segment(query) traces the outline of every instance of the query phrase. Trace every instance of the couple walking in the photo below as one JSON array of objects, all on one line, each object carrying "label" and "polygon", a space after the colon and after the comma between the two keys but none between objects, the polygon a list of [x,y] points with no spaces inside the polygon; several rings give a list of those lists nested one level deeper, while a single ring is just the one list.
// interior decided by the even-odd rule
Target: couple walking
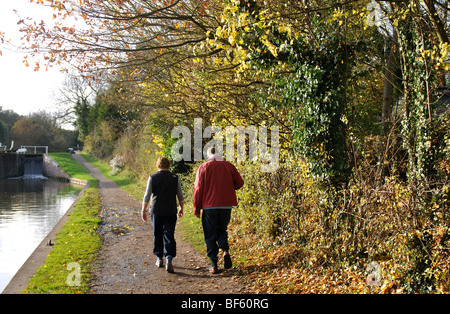
[{"label": "couple walking", "polygon": [[[235,191],[243,186],[244,182],[234,165],[227,161],[223,161],[221,156],[213,147],[208,150],[207,155],[208,160],[199,167],[196,176],[193,195],[194,216],[201,217],[208,257],[210,258],[212,265],[209,271],[213,274],[218,273],[218,259],[219,249],[223,250],[224,264],[224,269],[232,268],[232,262],[229,251],[227,228],[230,221],[232,206],[238,205]],[[147,187],[142,206],[142,221],[147,222],[147,210],[150,204],[150,209],[154,235],[154,245],[153,252],[157,257],[156,266],[164,267],[163,257],[166,256],[166,270],[172,274],[174,271],[172,260],[176,255],[176,242],[174,238],[174,234],[177,217],[177,198],[180,205],[180,211],[178,211],[178,218],[183,217],[184,205],[184,198],[178,177],[169,171],[170,163],[166,157],[160,157],[157,162],[158,172],[149,177]],[[204,210],[201,216],[201,209]]]}]

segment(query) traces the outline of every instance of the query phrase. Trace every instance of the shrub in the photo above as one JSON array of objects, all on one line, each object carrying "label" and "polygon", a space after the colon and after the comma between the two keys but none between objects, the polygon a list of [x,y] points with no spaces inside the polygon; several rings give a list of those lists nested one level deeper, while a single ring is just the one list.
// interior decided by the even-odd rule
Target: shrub
[{"label": "shrub", "polygon": [[[272,292],[290,291],[355,292],[418,292],[423,293],[448,291],[450,259],[448,248],[450,244],[448,198],[449,185],[444,183],[434,184],[435,188],[407,184],[395,176],[388,177],[381,181],[374,178],[377,172],[367,168],[371,166],[368,162],[355,172],[348,184],[340,189],[325,188],[310,178],[305,161],[288,160],[281,164],[277,172],[270,174],[261,173],[250,163],[237,166],[245,181],[245,187],[238,192],[239,204],[234,211],[231,238],[241,262],[240,267],[242,271],[249,271],[250,276],[262,278],[253,282],[259,291]],[[271,279],[289,270],[300,275],[307,274],[318,280],[311,280],[309,284],[324,283],[322,288],[315,288],[304,282],[300,283],[292,276],[283,283],[272,284]],[[370,287],[366,285],[367,267],[373,263],[379,267],[381,287]],[[335,278],[349,278],[337,286]]]}]

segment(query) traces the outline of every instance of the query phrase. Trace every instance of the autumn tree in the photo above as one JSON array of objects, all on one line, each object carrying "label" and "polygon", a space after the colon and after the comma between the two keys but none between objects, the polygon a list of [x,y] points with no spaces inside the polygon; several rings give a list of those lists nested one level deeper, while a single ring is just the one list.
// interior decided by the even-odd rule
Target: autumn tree
[{"label": "autumn tree", "polygon": [[[362,133],[376,128],[376,118],[371,114],[372,126],[363,121],[367,111],[364,98],[368,97],[363,88],[382,80],[375,88],[377,94],[382,92],[382,102],[378,100],[385,136],[389,135],[392,122],[392,109],[396,100],[393,95],[411,95],[410,81],[419,77],[407,72],[415,65],[405,63],[406,59],[419,61],[425,59],[425,82],[428,119],[432,116],[432,77],[436,66],[440,67],[441,82],[445,68],[443,59],[448,49],[448,4],[444,1],[431,0],[423,1],[316,1],[312,0],[296,1],[160,1],[141,0],[117,1],[36,1],[54,8],[53,23],[20,20],[26,48],[31,51],[30,58],[35,54],[44,53],[47,65],[71,62],[85,77],[97,80],[110,79],[123,84],[122,95],[129,94],[136,104],[154,112],[165,111],[187,123],[193,117],[202,117],[208,122],[238,124],[243,120],[256,124],[264,121],[280,125],[288,143],[290,135],[294,135],[301,154],[310,157],[312,169],[318,174],[342,179],[347,177],[349,166],[349,139],[338,135]],[[368,20],[373,12],[367,9],[378,2],[386,24],[368,25]],[[414,58],[406,55],[421,48],[423,54],[436,46],[441,57],[416,54]],[[410,158],[409,163],[414,164],[415,144],[406,142]],[[411,105],[406,104],[406,122],[410,120]],[[406,25],[417,26],[415,31],[403,30]],[[407,136],[413,141],[419,137],[413,132]],[[416,40],[410,41],[411,34],[418,34]],[[408,125],[407,130],[415,129],[414,125]],[[78,23],[69,23],[78,17]],[[401,68],[401,77],[395,72]],[[375,72],[380,76],[374,82]],[[414,48],[412,42],[421,44]],[[357,108],[364,108],[362,115]]]},{"label": "autumn tree", "polygon": [[66,151],[70,147],[76,146],[78,132],[73,130],[66,130],[61,128],[54,116],[43,111],[40,111],[21,118],[12,126],[10,133],[10,139],[15,141],[15,148],[20,147],[20,145],[37,146],[49,146],[49,151]]},{"label": "autumn tree", "polygon": [[[178,117],[194,116],[201,117],[208,121],[218,114],[229,123],[238,124],[233,115],[257,124],[268,116],[277,117],[272,113],[257,109],[251,99],[252,87],[262,83],[259,79],[241,80],[235,72],[236,66],[233,56],[227,55],[222,47],[213,48],[206,43],[213,38],[215,31],[221,24],[219,16],[224,9],[221,1],[193,1],[83,1],[77,2],[63,1],[41,2],[50,4],[55,10],[53,27],[48,27],[45,22],[35,23],[25,20],[20,21],[25,41],[25,49],[31,50],[30,59],[33,55],[44,53],[47,65],[61,65],[65,62],[69,62],[78,69],[83,76],[94,80],[111,79],[121,82],[125,87],[122,91],[130,93],[130,98],[135,98],[137,103],[152,110],[162,109],[176,113]],[[67,24],[73,16],[78,16],[79,24],[70,28]],[[282,125],[287,125],[283,132],[288,133],[289,124],[283,118],[278,121]],[[218,118],[214,122],[223,120]]]},{"label": "autumn tree", "polygon": [[9,135],[9,131],[5,123],[0,119],[0,143],[2,143],[2,145],[5,145],[8,139]]},{"label": "autumn tree", "polygon": [[[166,65],[155,68],[152,73],[146,73],[145,78],[157,73],[173,64],[177,64],[186,58],[194,57],[194,46],[206,39],[206,31],[217,26],[209,12],[216,4],[203,1],[152,1],[148,0],[116,1],[37,1],[42,4],[47,3],[55,10],[53,26],[48,27],[44,22],[39,23],[20,20],[25,41],[31,43],[25,47],[31,50],[31,56],[38,53],[45,53],[45,58],[49,64],[61,64],[65,62],[70,62],[86,76],[95,76],[100,79],[103,70],[116,74],[127,67],[136,70],[131,77],[138,78],[143,76],[139,67],[162,59],[171,60]],[[79,22],[70,24],[70,19],[75,15]]]},{"label": "autumn tree", "polygon": [[13,128],[11,129],[11,133],[10,137],[15,141],[16,146],[19,145],[47,146],[49,143],[49,139],[46,130],[42,126],[27,118],[22,118],[14,124]]},{"label": "autumn tree", "polygon": [[439,86],[442,82],[442,72],[448,70],[448,37],[447,33],[448,25],[448,4],[438,1],[409,1],[402,3],[390,2],[388,10],[385,11],[397,40],[399,65],[401,70],[401,85],[400,90],[403,95],[404,107],[402,118],[402,132],[404,145],[408,152],[408,167],[409,179],[414,182],[432,181],[436,174],[435,164],[439,154],[435,144],[443,142],[442,131],[446,132],[439,125],[442,117],[436,117],[436,110],[439,106],[440,102]]},{"label": "autumn tree", "polygon": [[2,144],[9,145],[10,137],[10,131],[13,126],[21,117],[21,116],[12,110],[4,110],[0,105],[0,119],[4,124],[5,129],[4,134],[4,136]]}]

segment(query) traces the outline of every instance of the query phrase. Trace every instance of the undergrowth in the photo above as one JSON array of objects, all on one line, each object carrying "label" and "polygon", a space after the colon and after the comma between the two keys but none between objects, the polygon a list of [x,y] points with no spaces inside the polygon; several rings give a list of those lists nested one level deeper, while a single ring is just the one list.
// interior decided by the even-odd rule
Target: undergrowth
[{"label": "undergrowth", "polygon": [[254,292],[267,293],[439,293],[449,292],[450,248],[448,193],[449,186],[445,181],[433,187],[407,184],[395,176],[387,177],[379,183],[371,177],[369,169],[359,169],[346,186],[336,189],[319,185],[308,173],[305,162],[290,160],[280,166],[277,172],[269,174],[260,173],[250,164],[237,166],[246,183],[239,195],[239,205],[235,208],[230,233],[233,251],[239,262],[238,267],[249,280]]},{"label": "undergrowth", "polygon": [[[246,184],[237,192],[239,205],[233,209],[232,220],[229,227],[229,239],[235,267],[241,273],[251,292],[258,293],[448,293],[450,281],[450,232],[448,191],[450,187],[446,181],[436,182],[432,185],[407,183],[394,171],[388,176],[381,176],[377,168],[368,162],[356,170],[347,184],[337,187],[325,186],[312,177],[305,162],[301,160],[288,159],[281,163],[279,169],[273,173],[260,173],[259,165],[248,162],[236,165]],[[195,164],[189,173],[180,175],[186,200],[185,216],[179,222],[185,239],[204,252],[203,234],[200,221],[192,215],[192,192],[196,170],[200,164]]]}]

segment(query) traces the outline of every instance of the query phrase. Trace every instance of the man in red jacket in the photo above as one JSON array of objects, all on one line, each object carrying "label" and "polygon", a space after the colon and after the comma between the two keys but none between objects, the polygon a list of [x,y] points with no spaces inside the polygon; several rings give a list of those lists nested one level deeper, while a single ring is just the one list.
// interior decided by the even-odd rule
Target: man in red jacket
[{"label": "man in red jacket", "polygon": [[208,161],[202,164],[198,169],[195,182],[193,196],[194,214],[200,219],[200,210],[203,209],[202,222],[206,246],[207,246],[207,254],[213,264],[209,271],[214,274],[218,272],[218,266],[217,268],[219,248],[223,250],[224,258],[224,268],[228,269],[232,267],[232,263],[229,251],[228,237],[227,228],[230,221],[232,207],[237,205],[237,200],[235,191],[241,188],[244,184],[244,182],[234,165],[227,161],[223,161],[221,156],[212,146],[207,153]]}]

